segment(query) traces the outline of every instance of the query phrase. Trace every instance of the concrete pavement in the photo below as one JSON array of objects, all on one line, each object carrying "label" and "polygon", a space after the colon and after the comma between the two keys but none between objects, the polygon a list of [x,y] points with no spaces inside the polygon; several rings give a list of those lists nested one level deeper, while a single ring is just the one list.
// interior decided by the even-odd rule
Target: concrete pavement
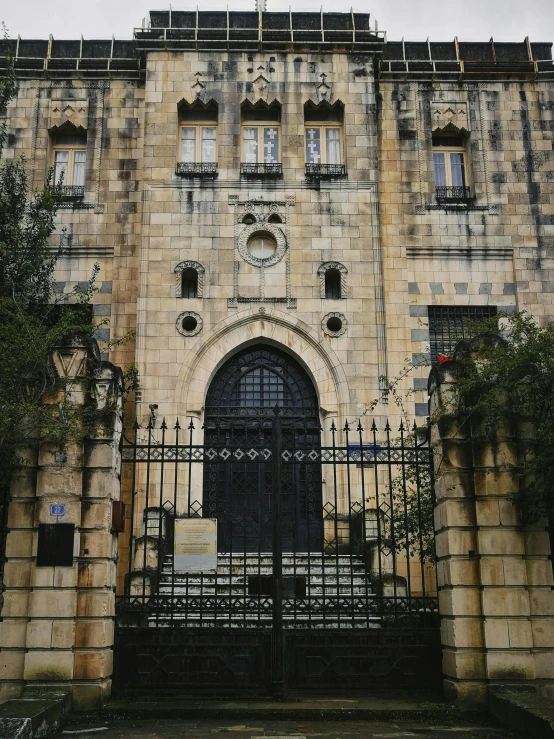
[{"label": "concrete pavement", "polygon": [[131,718],[119,719],[83,717],[67,725],[56,735],[56,739],[259,739],[311,739],[317,737],[324,739],[421,739],[521,739],[516,735],[488,723],[484,717],[482,721],[471,720],[466,723],[458,720],[449,725],[433,725],[423,722],[401,720],[375,721],[329,721],[317,722],[300,720],[277,721],[258,719],[254,721],[227,721],[219,719],[167,719],[157,718],[140,720]]}]

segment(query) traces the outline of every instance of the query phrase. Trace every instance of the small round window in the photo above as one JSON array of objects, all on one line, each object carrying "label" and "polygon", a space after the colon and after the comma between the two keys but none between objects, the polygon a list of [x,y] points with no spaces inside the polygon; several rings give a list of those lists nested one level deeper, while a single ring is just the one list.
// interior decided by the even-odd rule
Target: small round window
[{"label": "small round window", "polygon": [[269,233],[256,233],[248,241],[247,249],[251,256],[262,260],[269,259],[275,255],[277,248],[277,242]]}]

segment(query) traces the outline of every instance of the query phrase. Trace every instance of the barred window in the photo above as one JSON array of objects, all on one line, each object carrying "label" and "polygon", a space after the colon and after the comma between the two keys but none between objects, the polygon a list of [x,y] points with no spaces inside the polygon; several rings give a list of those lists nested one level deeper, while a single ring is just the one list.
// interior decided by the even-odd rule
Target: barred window
[{"label": "barred window", "polygon": [[341,299],[342,296],[341,291],[341,274],[338,269],[332,268],[325,271],[325,299]]},{"label": "barred window", "polygon": [[467,337],[469,325],[492,318],[498,314],[497,306],[428,306],[431,364],[439,364],[439,354],[451,357],[458,342],[462,339]]},{"label": "barred window", "polygon": [[181,298],[194,298],[198,297],[198,273],[196,269],[192,268],[185,268],[181,274]]}]

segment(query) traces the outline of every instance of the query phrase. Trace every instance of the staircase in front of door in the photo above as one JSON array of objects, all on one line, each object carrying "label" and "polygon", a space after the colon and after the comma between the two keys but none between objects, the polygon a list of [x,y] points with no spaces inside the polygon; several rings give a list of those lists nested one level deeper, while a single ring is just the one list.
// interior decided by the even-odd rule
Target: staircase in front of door
[{"label": "staircase in front of door", "polygon": [[[158,587],[159,605],[158,615],[150,619],[152,626],[222,627],[241,628],[270,626],[273,618],[273,556],[269,554],[219,554],[217,573],[188,573],[173,571],[172,555],[165,556]],[[320,554],[283,554],[283,622],[285,628],[371,628],[381,626],[378,602],[362,558],[348,555],[324,556]]]}]

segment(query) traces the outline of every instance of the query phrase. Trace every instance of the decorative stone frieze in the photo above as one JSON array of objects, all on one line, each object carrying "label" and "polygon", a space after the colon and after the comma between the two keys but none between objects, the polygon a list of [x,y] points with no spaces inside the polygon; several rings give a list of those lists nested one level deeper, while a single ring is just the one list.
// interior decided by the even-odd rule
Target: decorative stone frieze
[{"label": "decorative stone frieze", "polygon": [[470,127],[467,105],[467,102],[450,102],[449,101],[431,101],[431,110],[432,128],[434,133],[441,132],[464,133],[469,133]]}]

